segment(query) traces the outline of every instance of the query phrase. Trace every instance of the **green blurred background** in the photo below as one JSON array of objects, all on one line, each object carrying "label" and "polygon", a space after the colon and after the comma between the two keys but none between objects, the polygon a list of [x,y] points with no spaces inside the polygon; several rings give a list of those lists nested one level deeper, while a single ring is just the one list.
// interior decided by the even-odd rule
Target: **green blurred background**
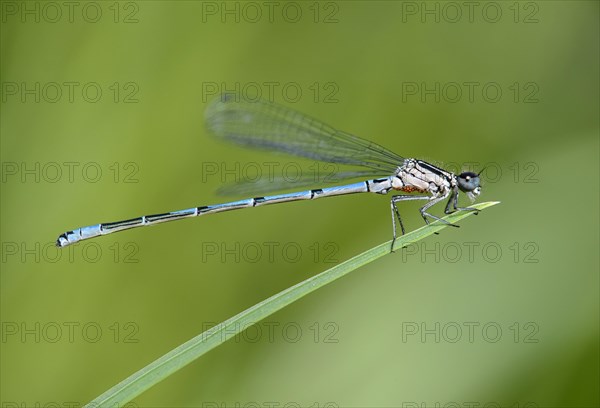
[{"label": "green blurred background", "polygon": [[[389,197],[360,195],[241,211],[120,233],[60,251],[52,247],[57,235],[74,227],[224,201],[214,190],[240,177],[221,170],[300,161],[220,143],[204,131],[203,109],[216,91],[237,89],[262,95],[386,146],[404,156],[446,163],[455,170],[489,164],[480,201],[497,200],[503,203],[404,251],[384,258],[286,308],[173,375],[135,400],[140,407],[197,406],[431,407],[440,406],[598,407],[599,238],[598,217],[599,7],[596,1],[500,2],[310,2],[86,2],[60,3],[2,1],[1,78],[2,243],[1,318],[2,322],[1,397],[4,406],[86,402],[189,338],[283,289],[391,238]],[[401,206],[409,230],[421,226],[416,203]]]}]

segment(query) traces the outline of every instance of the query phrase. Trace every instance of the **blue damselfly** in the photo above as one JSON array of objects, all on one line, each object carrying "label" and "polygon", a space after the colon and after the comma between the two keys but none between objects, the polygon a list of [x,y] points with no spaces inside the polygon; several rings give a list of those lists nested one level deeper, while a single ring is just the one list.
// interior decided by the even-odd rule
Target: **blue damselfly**
[{"label": "blue damselfly", "polygon": [[[280,105],[262,100],[251,101],[237,94],[223,94],[208,105],[205,115],[206,126],[215,135],[243,146],[281,152],[300,157],[326,162],[360,167],[362,171],[350,171],[337,175],[337,181],[360,177],[369,179],[356,183],[284,194],[263,196],[219,204],[139,217],[131,219],[82,227],[61,234],[57,240],[57,246],[64,247],[83,240],[124,230],[176,220],[226,211],[278,203],[358,193],[386,194],[392,191],[410,193],[417,192],[421,195],[402,194],[391,197],[391,207],[394,241],[396,238],[396,217],[403,235],[405,231],[397,206],[397,202],[411,200],[426,200],[427,202],[419,211],[428,225],[429,218],[455,226],[428,212],[429,208],[448,198],[445,210],[446,215],[455,211],[478,211],[472,208],[458,206],[459,191],[465,192],[472,201],[481,193],[479,174],[467,171],[457,175],[422,160],[402,157],[379,145],[334,128],[317,120]],[[299,185],[309,184],[306,180]]]}]

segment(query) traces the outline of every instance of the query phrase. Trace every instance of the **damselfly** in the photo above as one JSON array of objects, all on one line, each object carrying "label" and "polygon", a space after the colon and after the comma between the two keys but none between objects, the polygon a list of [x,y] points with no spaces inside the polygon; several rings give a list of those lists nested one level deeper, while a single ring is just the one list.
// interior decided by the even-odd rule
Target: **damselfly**
[{"label": "damselfly", "polygon": [[[237,94],[223,94],[207,106],[205,117],[207,128],[217,136],[243,146],[276,151],[314,160],[345,165],[359,166],[364,170],[337,174],[337,180],[348,180],[352,178],[363,177],[370,179],[356,183],[283,194],[256,197],[237,201],[139,217],[132,219],[83,227],[61,234],[55,243],[61,248],[83,240],[124,230],[176,220],[232,210],[278,203],[358,193],[386,194],[391,191],[410,193],[417,192],[422,194],[418,195],[401,194],[391,197],[391,209],[394,241],[396,237],[396,218],[404,235],[405,229],[397,207],[397,202],[411,200],[427,200],[426,204],[419,209],[427,225],[430,219],[458,227],[428,212],[429,208],[448,198],[445,210],[446,215],[455,211],[478,211],[472,208],[458,206],[459,191],[465,192],[472,202],[481,192],[479,174],[467,171],[457,175],[419,159],[404,158],[379,145],[331,127],[317,120],[280,105],[262,100],[252,101]],[[308,185],[309,181],[305,180],[295,184]]]}]

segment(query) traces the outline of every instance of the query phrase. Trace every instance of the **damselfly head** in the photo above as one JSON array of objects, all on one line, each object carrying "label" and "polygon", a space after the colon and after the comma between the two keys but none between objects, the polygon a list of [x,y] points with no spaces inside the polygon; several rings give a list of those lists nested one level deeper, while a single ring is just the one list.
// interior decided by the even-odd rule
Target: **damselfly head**
[{"label": "damselfly head", "polygon": [[479,174],[471,172],[464,172],[457,176],[457,180],[458,186],[461,191],[465,192],[471,201],[473,201],[478,197],[481,192],[480,179]]}]

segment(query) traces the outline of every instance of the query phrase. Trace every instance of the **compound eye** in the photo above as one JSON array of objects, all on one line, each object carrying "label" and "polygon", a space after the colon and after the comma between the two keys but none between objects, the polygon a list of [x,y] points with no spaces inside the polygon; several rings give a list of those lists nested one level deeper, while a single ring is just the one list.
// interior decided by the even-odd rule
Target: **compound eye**
[{"label": "compound eye", "polygon": [[478,187],[479,187],[479,182],[478,175],[474,173],[468,172],[462,172],[458,177],[458,186],[461,190],[466,192],[468,191],[472,191]]}]

